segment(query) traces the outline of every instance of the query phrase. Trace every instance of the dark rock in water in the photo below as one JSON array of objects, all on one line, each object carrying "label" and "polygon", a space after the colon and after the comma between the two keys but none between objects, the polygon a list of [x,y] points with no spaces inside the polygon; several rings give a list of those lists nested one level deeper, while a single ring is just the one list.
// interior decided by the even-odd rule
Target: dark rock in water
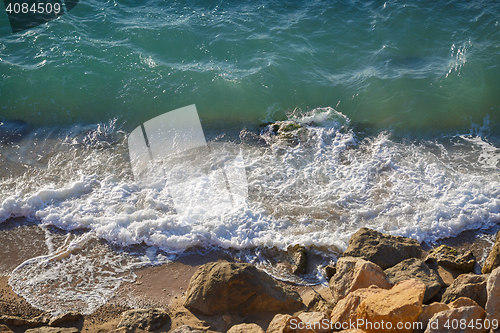
[{"label": "dark rock in water", "polygon": [[248,129],[244,129],[240,132],[239,137],[241,141],[252,145],[263,146],[267,146],[267,142],[258,134],[250,131]]},{"label": "dark rock in water", "polygon": [[307,140],[307,131],[305,127],[301,124],[297,122],[290,120],[284,121],[278,121],[274,123],[268,124],[261,132],[261,136],[267,140],[271,142],[276,139],[290,145],[296,145],[303,141]]},{"label": "dark rock in water", "polygon": [[331,278],[331,277],[335,275],[336,271],[336,267],[332,265],[328,265],[324,267],[324,274],[325,278],[329,281]]},{"label": "dark rock in water", "polygon": [[138,309],[136,310],[131,310],[127,311],[122,314],[122,318],[120,322],[117,326],[117,328],[124,327],[131,330],[136,328],[143,329],[150,331],[159,329],[170,321],[170,317],[168,316],[167,312],[161,309]]},{"label": "dark rock in water", "polygon": [[492,270],[498,267],[500,267],[500,230],[498,233],[497,231],[495,242],[487,258],[481,271],[484,274],[491,273]]},{"label": "dark rock in water", "polygon": [[463,274],[456,278],[452,285],[449,286],[444,293],[441,299],[442,303],[449,303],[461,297],[467,297],[473,300],[480,306],[484,308],[487,300],[487,292],[486,288],[487,282],[489,275]]},{"label": "dark rock in water", "polygon": [[306,247],[297,245],[298,246],[293,247],[292,252],[292,256],[294,264],[292,268],[292,273],[295,274],[305,274],[307,270],[307,253],[305,248]]},{"label": "dark rock in water", "polygon": [[57,326],[63,323],[73,322],[74,323],[78,322],[78,321],[84,317],[81,313],[75,311],[72,311],[68,312],[52,318],[49,323],[48,325],[51,326]]},{"label": "dark rock in water", "polygon": [[410,238],[385,234],[366,228],[361,228],[350,238],[348,247],[342,256],[360,257],[370,261],[379,265],[383,270],[393,266],[406,259],[413,258],[420,258],[422,251],[420,244],[415,240]]},{"label": "dark rock in water", "polygon": [[459,254],[457,250],[445,245],[442,245],[437,248],[431,251],[427,257],[426,262],[431,264],[436,263],[444,267],[463,273],[468,273],[473,271],[476,263],[476,260],[472,252],[470,251],[464,254]]},{"label": "dark rock in water", "polygon": [[444,283],[436,271],[428,267],[423,260],[415,258],[411,258],[405,260],[394,266],[385,270],[386,275],[393,283],[397,283],[401,281],[408,280],[412,278],[418,278],[426,285],[426,289],[423,302],[425,303],[430,299],[440,290]]},{"label": "dark rock in water", "polygon": [[281,286],[268,275],[250,264],[222,262],[212,262],[199,267],[190,280],[184,305],[188,309],[194,313],[204,315],[221,315],[227,313],[236,313],[244,315],[256,311],[291,311],[298,310],[302,304],[302,300],[298,293],[290,289]]},{"label": "dark rock in water", "polygon": [[5,121],[0,121],[0,143],[12,143],[20,141],[23,137],[23,136],[27,134],[29,130],[29,127],[27,123],[21,120],[9,120]]}]

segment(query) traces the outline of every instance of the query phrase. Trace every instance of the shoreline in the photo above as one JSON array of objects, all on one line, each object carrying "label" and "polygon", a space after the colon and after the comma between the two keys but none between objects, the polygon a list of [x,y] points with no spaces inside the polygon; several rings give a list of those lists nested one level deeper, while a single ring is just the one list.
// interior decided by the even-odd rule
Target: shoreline
[{"label": "shoreline", "polygon": [[[226,261],[231,262],[235,261],[228,253],[218,249],[214,249],[203,255],[193,254],[181,257],[175,261],[157,266],[144,267],[134,271],[137,277],[134,283],[127,282],[123,283],[107,303],[89,315],[85,315],[83,321],[76,327],[82,332],[110,332],[115,330],[124,311],[135,308],[161,308],[166,309],[172,320],[169,331],[183,325],[187,325],[205,331],[224,332],[232,326],[244,322],[248,322],[249,318],[234,317],[229,322],[220,316],[205,316],[195,315],[184,307],[185,294],[190,280],[194,273],[201,265],[212,262]],[[471,230],[463,232],[457,236],[441,240],[432,246],[428,244],[422,243],[423,253],[423,259],[432,247],[436,247],[442,244],[450,246],[462,253],[471,249],[478,262],[483,261],[493,245],[486,239],[493,238],[499,226],[486,230]],[[23,298],[14,293],[8,283],[9,276],[0,276],[0,315],[11,315],[29,319],[39,315],[44,312],[34,308]],[[280,285],[285,285],[296,291],[305,299],[312,297],[317,291],[329,292],[328,288],[321,284],[314,286],[299,286],[278,280]],[[265,329],[274,316],[270,313],[253,314],[251,321]],[[28,327],[23,326],[15,327],[8,325],[12,332],[24,332]]]}]

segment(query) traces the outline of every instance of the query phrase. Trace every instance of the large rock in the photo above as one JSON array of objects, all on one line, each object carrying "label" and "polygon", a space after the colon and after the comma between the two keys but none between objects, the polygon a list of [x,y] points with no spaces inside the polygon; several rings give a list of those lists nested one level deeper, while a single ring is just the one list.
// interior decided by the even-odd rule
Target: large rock
[{"label": "large rock", "polygon": [[[383,292],[370,295],[358,306],[357,313],[358,321],[362,320],[365,324],[361,327],[356,327],[367,332],[396,332],[401,333],[405,332],[410,333],[413,331],[413,326],[408,329],[404,328],[398,330],[398,323],[415,323],[422,312],[422,304],[425,291],[425,285],[419,279],[410,279],[402,282],[396,285],[391,289]],[[384,327],[376,327],[384,322]],[[369,327],[368,323],[376,324]]]},{"label": "large rock", "polygon": [[298,317],[285,314],[277,314],[270,323],[265,333],[315,333],[314,330],[305,328],[305,324]]},{"label": "large rock", "polygon": [[123,312],[121,320],[117,326],[117,328],[125,327],[129,330],[137,328],[146,330],[150,331],[158,329],[169,322],[170,318],[167,313],[167,312],[161,309],[136,309]]},{"label": "large rock", "polygon": [[267,274],[259,270],[251,264],[222,262],[213,262],[200,266],[191,278],[188,288],[184,306],[194,313],[204,315],[220,315],[230,312],[236,312],[243,315],[256,311],[293,311],[299,309],[302,304],[302,300],[298,293],[290,289],[281,286]]},{"label": "large rock", "polygon": [[441,301],[444,303],[449,303],[461,297],[467,297],[473,300],[480,306],[484,308],[487,298],[486,286],[488,275],[462,274],[456,278],[452,284],[446,290],[442,296]]},{"label": "large rock", "polygon": [[445,245],[442,245],[434,249],[430,252],[426,259],[426,262],[431,263],[436,263],[442,266],[450,269],[455,270],[461,273],[468,273],[473,271],[476,263],[476,260],[471,250],[464,254],[460,254],[457,250]]},{"label": "large rock", "polygon": [[453,332],[456,333],[460,332],[467,333],[483,333],[489,331],[483,328],[486,315],[484,309],[478,306],[467,306],[448,310],[436,313],[429,321],[425,333],[449,333]]},{"label": "large rock", "polygon": [[444,311],[449,310],[449,308],[446,304],[437,302],[432,303],[432,304],[424,306],[422,312],[419,316],[417,321],[421,323],[421,327],[417,328],[415,328],[413,333],[420,333],[424,332],[427,326],[430,319],[437,313]]},{"label": "large rock", "polygon": [[245,323],[237,325],[231,327],[227,332],[228,333],[265,333],[263,329],[259,326],[257,324],[251,323]]},{"label": "large rock", "polygon": [[461,297],[449,303],[448,305],[450,309],[458,308],[466,306],[478,306],[478,304],[473,300],[467,297]]},{"label": "large rock", "polygon": [[487,290],[487,301],[485,307],[487,318],[491,321],[495,319],[500,321],[500,267],[493,270],[488,278],[486,290]]},{"label": "large rock", "polygon": [[373,262],[380,266],[383,270],[393,266],[406,259],[411,258],[420,258],[422,251],[420,244],[416,240],[409,238],[384,234],[377,231],[366,228],[360,228],[351,238],[347,249],[344,253],[344,256],[360,257]]},{"label": "large rock", "polygon": [[344,298],[339,301],[331,313],[330,320],[333,324],[338,323],[338,328],[349,328],[349,323],[357,322],[357,309],[360,303],[366,299],[369,296],[373,294],[379,293],[386,290],[375,286],[371,286],[367,288],[358,289],[350,293]]},{"label": "large rock", "polygon": [[329,319],[325,313],[321,312],[304,312],[300,314],[299,313],[298,317],[304,324],[305,322],[305,327],[309,326],[317,333],[329,333],[332,331],[330,325]]},{"label": "large rock", "polygon": [[361,288],[366,288],[372,285],[375,285],[383,289],[390,289],[393,285],[380,267],[372,262],[356,257],[341,257],[337,262],[335,275],[331,278],[329,283],[333,298],[333,303],[335,303],[349,294],[349,293]]},{"label": "large rock", "polygon": [[413,278],[418,278],[425,284],[426,290],[423,302],[425,302],[432,298],[441,288],[444,284],[444,283],[438,273],[427,266],[423,260],[415,258],[409,258],[392,267],[387,269],[384,271],[389,279],[394,283],[396,283]]},{"label": "large rock", "polygon": [[15,326],[31,326],[33,327],[40,326],[48,324],[49,320],[49,316],[44,314],[37,317],[28,319],[22,318],[21,317],[4,315],[0,316],[0,324],[5,324]]},{"label": "large rock", "polygon": [[490,273],[492,270],[500,266],[500,231],[497,231],[495,242],[482,268],[481,272],[484,274]]}]

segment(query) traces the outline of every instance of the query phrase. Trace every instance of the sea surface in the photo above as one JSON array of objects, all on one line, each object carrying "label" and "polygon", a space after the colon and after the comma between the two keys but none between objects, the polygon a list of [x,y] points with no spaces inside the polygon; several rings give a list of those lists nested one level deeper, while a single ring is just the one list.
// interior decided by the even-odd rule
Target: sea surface
[{"label": "sea surface", "polygon": [[[6,13],[0,15],[0,273],[10,275],[10,286],[35,306],[56,313],[72,307],[89,314],[107,301],[124,281],[134,281],[134,268],[173,261],[181,255],[217,249],[227,250],[238,260],[253,262],[279,278],[304,284],[322,283],[321,266],[335,260],[355,231],[364,226],[395,235],[405,236],[429,243],[467,231],[492,229],[500,219],[500,3],[496,1],[236,1],[82,0],[70,12],[51,22],[13,34]],[[188,105],[195,105],[208,146],[212,147],[182,169],[193,176],[183,184],[185,198],[198,198],[216,178],[207,170],[220,168],[228,151],[241,152],[247,189],[245,204],[219,208],[222,198],[212,195],[213,205],[196,201],[181,211],[167,179],[145,184],[134,177],[129,150],[129,134],[148,120]],[[306,247],[312,259],[307,275],[293,275],[279,265],[296,244]]]}]

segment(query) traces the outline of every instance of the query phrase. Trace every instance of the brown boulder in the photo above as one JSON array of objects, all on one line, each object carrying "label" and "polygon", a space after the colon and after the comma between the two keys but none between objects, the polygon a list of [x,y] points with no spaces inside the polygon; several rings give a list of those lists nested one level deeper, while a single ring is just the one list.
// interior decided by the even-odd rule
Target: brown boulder
[{"label": "brown boulder", "polygon": [[350,323],[356,322],[357,318],[357,309],[360,303],[366,299],[369,296],[376,293],[379,293],[386,290],[375,286],[369,286],[371,287],[358,289],[350,293],[344,298],[339,301],[331,313],[330,321],[335,324],[336,322],[339,328],[348,328]]},{"label": "brown boulder", "polygon": [[167,313],[167,312],[161,309],[134,309],[122,313],[122,317],[117,327],[118,328],[124,327],[129,330],[135,329],[137,328],[150,331],[158,329],[169,322],[170,318]]},{"label": "brown boulder", "polygon": [[305,324],[298,317],[285,314],[277,314],[270,323],[265,333],[315,333],[314,330],[305,328]]},{"label": "brown boulder", "polygon": [[259,311],[295,311],[302,305],[302,300],[298,293],[290,289],[280,286],[274,279],[251,264],[222,262],[212,262],[199,267],[192,277],[190,281],[184,306],[194,313],[204,315],[220,315],[230,312],[236,312],[244,315],[250,312]]},{"label": "brown boulder", "polygon": [[491,322],[494,318],[495,319],[500,321],[500,267],[493,270],[488,278],[487,283],[487,300],[485,308],[487,317]]},{"label": "brown boulder", "polygon": [[404,327],[398,327],[398,323],[414,323],[422,312],[422,303],[425,292],[425,286],[419,279],[410,279],[402,282],[396,285],[391,289],[368,296],[358,307],[357,312],[358,321],[362,320],[364,324],[356,328],[369,332],[406,332],[411,333],[413,330],[413,325],[407,329]]},{"label": "brown boulder", "polygon": [[361,257],[377,264],[383,269],[391,267],[408,258],[420,258],[422,251],[420,244],[416,240],[409,238],[384,234],[377,231],[366,228],[361,228],[350,238],[348,246],[343,255],[346,257]]},{"label": "brown boulder", "polygon": [[425,305],[422,312],[419,316],[418,318],[418,322],[422,323],[421,327],[414,329],[414,333],[419,333],[424,332],[427,326],[429,321],[435,314],[440,312],[442,311],[449,310],[449,308],[446,304],[442,303],[435,302],[429,305]]},{"label": "brown boulder", "polygon": [[310,327],[317,333],[328,333],[332,332],[330,325],[329,319],[328,319],[327,315],[322,312],[304,312],[300,314],[299,313],[298,317],[305,325]]},{"label": "brown boulder", "polygon": [[487,258],[481,271],[484,274],[490,273],[495,268],[500,266],[500,231],[497,231],[495,242]]},{"label": "brown boulder", "polygon": [[487,299],[486,286],[488,275],[462,274],[456,278],[452,284],[446,290],[442,296],[441,301],[442,302],[447,304],[461,297],[467,297],[475,301],[479,306],[484,307]]},{"label": "brown boulder", "polygon": [[467,333],[483,333],[489,331],[483,328],[486,315],[484,309],[478,306],[467,306],[448,310],[436,313],[429,321],[425,333],[448,333],[452,332],[456,333],[460,332]]},{"label": "brown boulder", "polygon": [[409,258],[384,271],[389,279],[394,283],[396,283],[413,278],[418,278],[425,284],[426,290],[423,302],[426,302],[430,299],[440,290],[444,283],[438,273],[434,270],[428,267],[423,260],[415,258]]},{"label": "brown boulder", "polygon": [[257,324],[251,323],[245,323],[237,325],[231,327],[227,332],[228,333],[265,333],[263,329],[259,326]]},{"label": "brown boulder", "polygon": [[473,300],[467,297],[461,297],[449,303],[448,305],[450,309],[458,308],[466,306],[478,306],[478,304]]},{"label": "brown boulder", "polygon": [[476,260],[472,252],[468,251],[467,253],[463,254],[458,253],[458,251],[446,245],[442,245],[434,249],[430,252],[426,259],[426,262],[431,263],[436,263],[444,267],[457,271],[461,273],[468,273],[473,271]]},{"label": "brown boulder", "polygon": [[329,283],[333,298],[333,303],[334,303],[343,298],[349,293],[361,288],[366,288],[372,285],[375,285],[383,289],[390,289],[392,284],[383,271],[378,265],[364,259],[355,257],[343,257],[338,259],[336,267],[337,269],[336,274],[331,278]]},{"label": "brown boulder", "polygon": [[170,332],[171,333],[205,333],[209,331],[203,330],[199,330],[191,327],[187,325],[183,325]]}]

